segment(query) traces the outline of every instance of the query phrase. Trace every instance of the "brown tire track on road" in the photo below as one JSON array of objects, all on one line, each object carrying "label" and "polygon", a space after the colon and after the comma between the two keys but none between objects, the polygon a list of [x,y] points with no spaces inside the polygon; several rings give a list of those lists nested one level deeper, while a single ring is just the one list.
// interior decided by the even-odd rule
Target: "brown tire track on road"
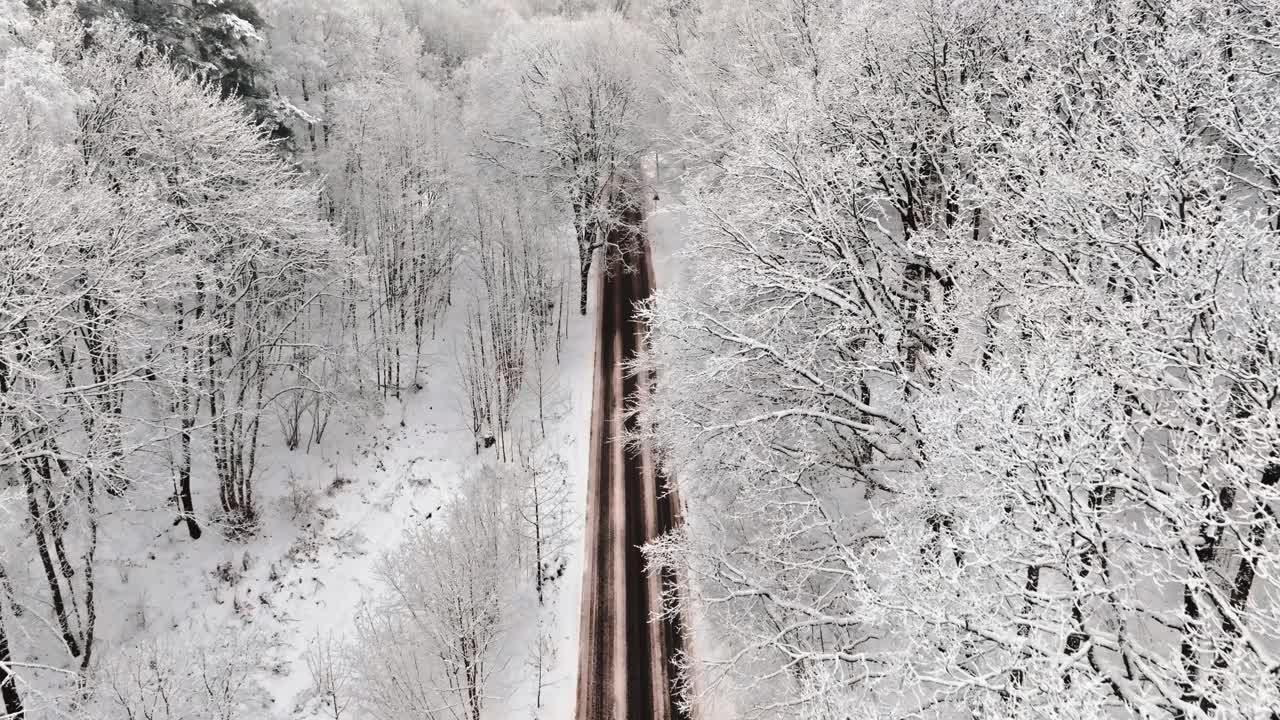
[{"label": "brown tire track on road", "polygon": [[634,200],[622,207],[622,226],[610,232],[600,281],[588,499],[586,560],[583,579],[579,677],[576,717],[580,720],[688,720],[672,701],[676,654],[684,646],[680,618],[650,621],[661,606],[661,590],[675,588],[677,579],[667,571],[659,577],[646,573],[641,547],[679,523],[679,502],[655,463],[652,448],[645,442],[627,444],[622,438],[636,429],[632,408],[655,378],[648,373],[645,384],[623,369],[642,352],[648,327],[636,313],[653,292],[653,272],[642,210]]}]

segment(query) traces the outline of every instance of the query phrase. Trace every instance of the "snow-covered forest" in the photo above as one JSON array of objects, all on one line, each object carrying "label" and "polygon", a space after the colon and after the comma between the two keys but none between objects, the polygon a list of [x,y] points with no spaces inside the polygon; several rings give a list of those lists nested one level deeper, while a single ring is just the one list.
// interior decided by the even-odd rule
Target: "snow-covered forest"
[{"label": "snow-covered forest", "polygon": [[688,630],[671,692],[684,718],[1135,718],[1280,720],[1280,3],[1275,0],[0,0],[0,720],[337,720],[593,718],[575,699],[590,547],[589,491],[601,381],[591,368],[607,305],[602,275],[644,272],[617,262],[619,227],[648,237],[659,289],[637,319],[650,343],[627,368],[635,391],[620,440],[656,447],[657,472],[678,489],[684,524],[643,549],[663,599],[651,622],[678,617]]}]

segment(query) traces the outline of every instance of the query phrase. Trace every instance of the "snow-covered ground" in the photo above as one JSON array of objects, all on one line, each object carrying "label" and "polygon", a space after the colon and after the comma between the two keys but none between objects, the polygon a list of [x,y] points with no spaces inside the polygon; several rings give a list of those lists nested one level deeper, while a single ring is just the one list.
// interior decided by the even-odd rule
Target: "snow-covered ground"
[{"label": "snow-covered ground", "polygon": [[[188,539],[184,526],[172,526],[173,507],[140,508],[122,499],[104,511],[98,560],[99,654],[109,668],[118,649],[154,643],[173,648],[220,647],[231,652],[257,652],[255,676],[265,692],[253,717],[305,719],[326,717],[316,699],[305,657],[315,638],[350,638],[355,614],[377,593],[376,560],[398,545],[409,526],[438,521],[451,496],[472,470],[492,459],[493,449],[474,454],[471,434],[464,421],[450,323],[448,317],[429,350],[432,355],[423,388],[385,406],[371,418],[346,418],[310,451],[268,447],[261,450],[258,505],[262,526],[252,538],[234,541],[210,526],[199,540]],[[535,713],[535,672],[521,659],[506,663],[489,706],[489,717],[570,717],[576,685],[578,622],[595,310],[585,318],[573,313],[558,367],[553,361],[547,444],[565,460],[571,485],[571,529],[566,551],[566,572],[556,584],[542,620],[554,630],[555,654],[542,689],[543,712]],[[515,654],[532,636],[534,607],[522,610],[508,639]],[[196,494],[197,512],[217,506],[216,494]],[[313,508],[291,497],[313,497]],[[208,491],[212,482],[197,483]]]},{"label": "snow-covered ground", "polygon": [[[439,521],[448,510],[450,497],[473,471],[494,460],[492,448],[476,456],[465,415],[454,349],[461,319],[454,307],[426,348],[422,387],[364,417],[354,412],[335,421],[320,445],[295,450],[269,445],[259,451],[256,487],[260,526],[250,538],[229,539],[210,519],[218,503],[209,456],[195,456],[195,506],[205,532],[195,541],[177,524],[164,487],[141,487],[122,498],[104,497],[97,560],[97,654],[105,676],[135,667],[149,651],[178,656],[201,651],[246,654],[252,682],[261,687],[248,717],[265,720],[309,720],[331,716],[317,698],[305,658],[316,639],[343,641],[352,637],[355,617],[380,592],[376,562],[400,543],[409,527]],[[571,314],[559,365],[550,362],[547,446],[563,459],[570,480],[570,528],[564,551],[565,568],[545,608],[519,608],[506,643],[511,654],[494,682],[487,717],[571,718],[576,696],[585,508],[597,290],[592,287],[588,317]],[[658,287],[678,283],[686,213],[680,204],[678,177],[655,182],[660,198],[649,221]],[[540,712],[535,671],[528,661],[538,624],[551,628],[555,647],[542,683]],[[8,568],[17,587],[42,588],[44,580],[36,566]],[[51,646],[43,653],[33,653],[30,662],[66,666],[63,650]],[[516,411],[527,423],[537,416],[530,402]]]},{"label": "snow-covered ground", "polygon": [[649,237],[657,291],[680,285],[683,265],[679,260],[679,255],[685,248],[689,238],[685,227],[688,221],[688,212],[684,205],[682,174],[682,166],[670,160],[661,159],[656,162],[651,158],[644,169],[649,182],[655,189],[656,200],[652,200],[652,210],[648,222]]}]

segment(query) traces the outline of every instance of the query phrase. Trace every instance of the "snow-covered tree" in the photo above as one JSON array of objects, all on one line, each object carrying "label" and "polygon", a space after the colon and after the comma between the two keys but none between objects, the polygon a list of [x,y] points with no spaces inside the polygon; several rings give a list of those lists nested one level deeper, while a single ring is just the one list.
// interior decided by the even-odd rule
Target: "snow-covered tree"
[{"label": "snow-covered tree", "polygon": [[437,59],[445,69],[452,70],[461,66],[465,61],[483,54],[493,37],[505,32],[508,24],[519,20],[520,3],[509,0],[398,0],[408,21],[422,36],[424,52]]},{"label": "snow-covered tree", "polygon": [[190,720],[197,718],[216,720],[244,720],[260,717],[269,701],[256,676],[262,669],[262,655],[267,646],[262,635],[254,631],[204,641],[167,634],[124,647],[107,662],[101,671],[100,710],[110,710],[112,717],[152,720]]},{"label": "snow-covered tree", "polygon": [[239,98],[251,109],[257,122],[266,124],[271,132],[280,129],[281,117],[264,86],[263,19],[253,0],[77,0],[76,5],[81,16],[91,23],[103,18],[123,21],[147,41],[165,51],[182,71],[194,73],[218,87],[223,98]]},{"label": "snow-covered tree", "polygon": [[497,455],[504,461],[515,457],[511,433],[518,403],[532,392],[542,418],[546,379],[544,372],[553,317],[559,301],[550,296],[552,264],[545,239],[551,235],[545,224],[546,209],[526,193],[483,183],[472,191],[468,204],[471,211],[464,223],[468,236],[466,277],[475,287],[464,300],[468,321],[462,338],[458,338],[455,349],[462,377],[464,400],[479,453],[481,441],[497,443]]},{"label": "snow-covered tree", "polygon": [[[0,119],[0,241],[0,261],[6,269],[0,288],[0,483],[5,488],[0,507],[5,517],[28,522],[49,594],[47,628],[62,642],[67,658],[86,656],[92,642],[92,627],[85,624],[74,575],[80,559],[67,551],[60,503],[85,497],[70,481],[71,462],[82,455],[60,438],[63,418],[77,410],[74,400],[80,387],[75,382],[59,397],[56,364],[65,341],[73,336],[77,293],[68,282],[82,266],[78,250],[95,238],[99,222],[110,214],[102,192],[68,190],[64,174],[74,166],[75,157],[63,141],[64,117],[75,109],[57,100],[68,98],[66,77],[57,70],[47,52],[8,51],[0,60],[2,68],[16,70],[2,91],[6,109],[14,112]],[[32,708],[21,661],[23,630],[12,633],[10,621],[28,613],[16,600],[6,572],[0,612],[0,695],[6,716],[20,717]],[[10,569],[33,558],[6,553],[3,562]]]},{"label": "snow-covered tree", "polygon": [[272,55],[279,60],[275,86],[293,112],[294,148],[302,165],[326,176],[320,215],[339,228],[346,243],[366,258],[365,276],[345,291],[356,307],[340,326],[342,342],[364,361],[359,383],[369,396],[399,397],[403,390],[422,387],[427,370],[422,351],[450,297],[457,254],[455,198],[461,195],[456,176],[459,159],[456,102],[429,78],[437,65],[421,53],[422,40],[395,3],[316,4],[295,0],[276,0],[266,5],[272,28]]},{"label": "snow-covered tree", "polygon": [[513,181],[547,189],[572,219],[578,253],[580,280],[579,311],[586,313],[587,285],[593,254],[604,243],[601,228],[609,224],[607,194],[619,170],[627,170],[651,142],[645,131],[657,108],[654,59],[651,41],[628,22],[613,14],[593,14],[579,19],[537,18],[517,27],[471,68],[469,126],[476,130],[476,155],[508,171]]},{"label": "snow-covered tree", "polygon": [[516,463],[511,470],[512,479],[518,486],[517,508],[523,540],[532,554],[534,586],[539,604],[545,603],[548,595],[547,588],[564,570],[563,552],[566,546],[571,519],[570,492],[567,469],[564,460],[548,448],[523,445],[516,449]]},{"label": "snow-covered tree", "polygon": [[[13,553],[4,560],[16,576],[43,575],[21,598],[31,612],[21,634],[7,634],[7,656],[50,647],[43,634],[56,635],[62,649],[29,673],[83,673],[93,666],[98,610],[96,578],[100,507],[110,493],[126,508],[172,498],[193,539],[200,536],[191,484],[207,480],[219,487],[224,513],[237,524],[253,519],[253,480],[261,417],[281,388],[283,369],[294,364],[289,335],[334,282],[340,246],[314,215],[316,190],[283,163],[242,110],[213,87],[180,73],[121,26],[103,20],[94,26],[92,44],[67,4],[13,27],[3,50],[5,113],[0,120],[0,253],[6,269],[0,292],[0,478],[15,491],[23,522],[3,527]],[[206,475],[192,459],[194,446],[209,450],[215,462]],[[154,457],[168,458],[173,476],[157,472]]]},{"label": "snow-covered tree", "polygon": [[1274,167],[1276,46],[1262,38],[1276,21],[1274,8],[1186,1],[1077,3],[1014,3],[751,3],[718,10],[686,56],[681,112],[692,155],[716,162],[696,187],[697,234],[684,291],[660,297],[652,316],[659,381],[648,419],[689,504],[688,528],[654,547],[653,557],[691,577],[695,607],[723,648],[698,661],[702,688],[731,702],[741,717],[952,717],[1262,716],[1275,705],[1276,584],[1262,581],[1277,563],[1276,379],[1277,279]]},{"label": "snow-covered tree", "polygon": [[308,646],[305,659],[308,672],[320,703],[334,720],[341,720],[353,702],[351,654],[348,644],[342,637],[336,637],[331,633],[324,635],[317,633]]},{"label": "snow-covered tree", "polygon": [[146,262],[166,272],[144,283],[158,312],[169,318],[169,336],[148,352],[156,382],[165,385],[176,428],[175,468],[184,513],[189,517],[190,446],[202,405],[206,409],[223,510],[235,523],[253,518],[252,484],[261,417],[277,389],[269,384],[289,333],[332,280],[327,272],[338,249],[330,234],[315,217],[315,188],[284,165],[240,111],[194,79],[183,79],[158,57],[137,61],[148,54],[132,39],[107,42],[100,31],[97,48],[78,60],[78,73],[117,78],[118,92],[99,96],[83,111],[85,152],[119,192],[162,213],[164,244]]},{"label": "snow-covered tree", "polygon": [[503,645],[511,623],[514,605],[515,560],[520,539],[514,531],[514,500],[505,476],[488,467],[470,476],[439,527],[421,526],[413,529],[400,547],[379,565],[379,575],[385,587],[384,597],[357,617],[359,656],[356,681],[363,709],[375,718],[451,716],[479,720],[489,698],[489,683],[504,663]]}]

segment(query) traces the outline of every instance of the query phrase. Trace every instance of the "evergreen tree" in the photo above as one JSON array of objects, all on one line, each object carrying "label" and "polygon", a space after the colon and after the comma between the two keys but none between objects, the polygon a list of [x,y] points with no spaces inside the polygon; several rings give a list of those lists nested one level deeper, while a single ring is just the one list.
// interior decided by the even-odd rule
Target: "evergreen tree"
[{"label": "evergreen tree", "polygon": [[140,35],[170,55],[177,66],[187,68],[218,86],[223,98],[238,97],[243,100],[259,123],[265,125],[276,136],[287,132],[279,116],[277,104],[270,96],[267,83],[258,81],[266,75],[262,40],[265,23],[252,0],[79,0],[78,11],[87,23],[104,16],[116,16],[134,26]]}]

